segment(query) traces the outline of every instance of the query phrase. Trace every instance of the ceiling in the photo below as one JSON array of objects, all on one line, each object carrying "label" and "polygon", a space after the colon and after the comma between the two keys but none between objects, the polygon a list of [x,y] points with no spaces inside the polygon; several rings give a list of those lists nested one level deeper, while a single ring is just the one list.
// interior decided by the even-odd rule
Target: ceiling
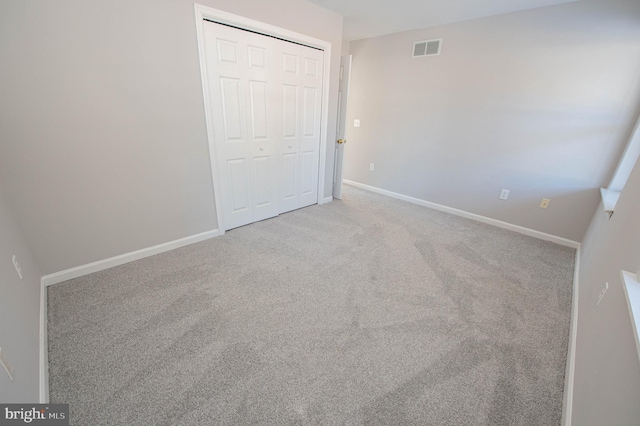
[{"label": "ceiling", "polygon": [[343,40],[354,40],[409,30],[429,27],[449,23],[553,5],[573,2],[578,0],[308,0],[314,3],[344,16],[344,27]]}]

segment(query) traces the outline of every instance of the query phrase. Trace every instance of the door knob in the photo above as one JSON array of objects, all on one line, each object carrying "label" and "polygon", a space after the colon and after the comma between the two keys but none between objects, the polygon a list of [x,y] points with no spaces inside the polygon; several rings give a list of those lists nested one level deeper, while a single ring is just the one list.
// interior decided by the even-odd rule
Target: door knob
[{"label": "door knob", "polygon": [[342,139],[338,139],[337,142],[339,144],[346,144],[347,141]]}]

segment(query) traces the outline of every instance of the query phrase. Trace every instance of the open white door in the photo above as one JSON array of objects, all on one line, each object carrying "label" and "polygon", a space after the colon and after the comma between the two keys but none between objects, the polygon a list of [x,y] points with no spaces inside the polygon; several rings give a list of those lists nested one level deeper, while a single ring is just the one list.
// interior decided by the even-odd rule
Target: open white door
[{"label": "open white door", "polygon": [[334,198],[341,199],[343,174],[343,158],[346,141],[346,116],[351,64],[352,59],[351,55],[341,56],[339,80],[338,108],[337,127],[335,146],[334,165],[333,189],[332,194]]}]

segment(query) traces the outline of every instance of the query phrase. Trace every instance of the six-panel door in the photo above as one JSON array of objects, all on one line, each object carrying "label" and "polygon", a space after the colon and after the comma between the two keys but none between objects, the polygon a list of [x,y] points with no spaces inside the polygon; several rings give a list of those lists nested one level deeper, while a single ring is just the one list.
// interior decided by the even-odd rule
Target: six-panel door
[{"label": "six-panel door", "polygon": [[213,118],[214,153],[217,177],[220,182],[224,228],[229,229],[271,217],[284,212],[317,203],[323,57],[323,51],[214,23],[204,22],[208,78]]}]

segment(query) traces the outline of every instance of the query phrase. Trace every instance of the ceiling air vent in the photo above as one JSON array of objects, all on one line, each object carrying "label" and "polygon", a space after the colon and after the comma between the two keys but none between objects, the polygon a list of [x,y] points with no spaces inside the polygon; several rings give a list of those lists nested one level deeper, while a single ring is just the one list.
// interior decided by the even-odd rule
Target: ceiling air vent
[{"label": "ceiling air vent", "polygon": [[417,57],[440,55],[441,47],[443,39],[434,39],[430,40],[414,42],[413,47],[413,53],[412,57],[416,58]]}]

